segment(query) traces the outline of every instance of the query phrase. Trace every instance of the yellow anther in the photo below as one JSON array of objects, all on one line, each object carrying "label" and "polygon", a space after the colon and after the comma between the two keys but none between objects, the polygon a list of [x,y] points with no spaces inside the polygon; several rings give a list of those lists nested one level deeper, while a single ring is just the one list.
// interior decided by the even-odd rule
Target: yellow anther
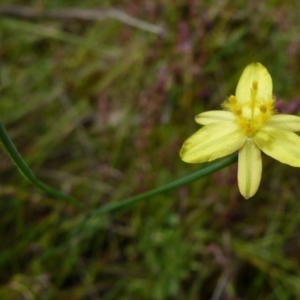
[{"label": "yellow anther", "polygon": [[258,88],[258,83],[255,79],[252,83],[252,86],[253,90],[257,90]]},{"label": "yellow anther", "polygon": [[237,100],[235,96],[231,95],[229,98],[229,102],[232,104],[236,104],[237,102]]},{"label": "yellow anther", "polygon": [[266,113],[267,111],[267,109],[266,105],[261,105],[259,108],[262,113]]},{"label": "yellow anther", "polygon": [[234,112],[236,115],[241,115],[242,113],[242,109],[240,108],[236,108]]}]

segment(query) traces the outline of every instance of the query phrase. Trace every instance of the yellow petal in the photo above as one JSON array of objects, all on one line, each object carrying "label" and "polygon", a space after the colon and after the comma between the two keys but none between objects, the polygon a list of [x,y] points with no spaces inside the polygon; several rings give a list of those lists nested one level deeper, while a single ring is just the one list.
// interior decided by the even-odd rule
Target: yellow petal
[{"label": "yellow petal", "polygon": [[245,68],[241,76],[237,86],[235,95],[238,103],[244,103],[250,100],[251,96],[251,89],[253,86],[253,82],[257,81],[257,99],[262,100],[270,100],[272,97],[272,78],[267,70],[262,64],[258,63],[252,63]]},{"label": "yellow petal", "polygon": [[296,134],[292,132],[282,129],[268,126],[264,126],[262,129],[257,132],[253,138],[258,147],[266,154],[283,163],[291,165],[291,166],[300,167],[300,137]]},{"label": "yellow petal", "polygon": [[193,135],[185,141],[180,151],[180,155],[183,161],[190,163],[200,163],[214,160],[221,157],[228,155],[239,149],[243,144],[246,138],[243,133],[235,122],[216,122],[205,126],[199,130]]},{"label": "yellow petal", "polygon": [[239,152],[238,167],[238,181],[239,189],[242,195],[247,199],[253,196],[257,192],[261,179],[262,168],[261,153],[260,149],[257,146],[252,139],[248,138]]},{"label": "yellow petal", "polygon": [[267,126],[272,126],[291,131],[296,131],[294,132],[300,131],[300,117],[298,116],[291,115],[285,114],[277,114],[279,115],[274,115],[270,117],[270,118],[266,123]]},{"label": "yellow petal", "polygon": [[207,125],[211,123],[223,121],[232,121],[234,120],[234,116],[231,112],[227,111],[209,111],[200,114],[195,117],[195,121],[199,124],[203,125]]}]

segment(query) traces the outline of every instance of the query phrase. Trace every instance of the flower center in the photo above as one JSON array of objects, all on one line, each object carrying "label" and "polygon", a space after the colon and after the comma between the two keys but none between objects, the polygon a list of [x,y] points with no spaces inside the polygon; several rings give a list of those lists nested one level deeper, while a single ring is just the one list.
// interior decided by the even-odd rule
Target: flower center
[{"label": "flower center", "polygon": [[231,111],[236,117],[236,121],[241,127],[244,132],[247,136],[253,136],[257,130],[259,130],[274,113],[274,99],[262,99],[258,97],[258,82],[253,80],[250,90],[250,100],[243,102],[239,102],[239,99],[232,95],[222,104],[224,108]]}]

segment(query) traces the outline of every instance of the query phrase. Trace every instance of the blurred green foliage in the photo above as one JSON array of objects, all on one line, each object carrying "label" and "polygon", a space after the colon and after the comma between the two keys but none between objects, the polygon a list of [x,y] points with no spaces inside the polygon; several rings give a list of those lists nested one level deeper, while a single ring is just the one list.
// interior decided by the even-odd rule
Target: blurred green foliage
[{"label": "blurred green foliage", "polygon": [[[221,102],[233,92],[243,68],[250,62],[259,61],[267,67],[273,77],[274,91],[280,111],[298,114],[300,106],[300,43],[299,3],[295,1],[209,1],[181,0],[173,1],[145,0],[29,1],[3,0],[0,6],[0,117],[16,146],[37,177],[75,197],[91,210],[113,203],[171,181],[200,167],[183,163],[178,155],[182,142],[198,128],[193,116],[204,110],[219,109]],[[277,162],[265,156],[262,183],[256,196],[246,201],[238,194],[235,165],[174,191],[153,198],[124,213],[116,213],[88,219],[86,213],[42,194],[22,178],[3,150],[0,154],[0,228],[1,232],[0,255],[0,299],[155,299],[231,299],[298,299],[300,294],[300,171]],[[164,34],[155,34],[144,28],[128,24],[128,19],[103,18],[99,21],[46,17],[48,11],[74,8],[98,10],[117,9],[136,19],[163,28]],[[1,15],[1,9],[8,5],[22,5],[45,14],[38,18]],[[22,12],[25,7],[18,7],[17,12]]]}]

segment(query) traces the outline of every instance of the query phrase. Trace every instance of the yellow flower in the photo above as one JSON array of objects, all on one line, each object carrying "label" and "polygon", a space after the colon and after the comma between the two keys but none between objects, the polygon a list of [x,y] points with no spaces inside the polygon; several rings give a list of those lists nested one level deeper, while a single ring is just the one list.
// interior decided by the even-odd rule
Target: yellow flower
[{"label": "yellow flower", "polygon": [[300,131],[300,117],[286,114],[275,114],[274,103],[275,102],[272,94],[272,79],[266,68],[261,63],[252,63],[245,68],[237,85],[235,96],[231,95],[223,104],[224,111],[209,111],[200,114],[195,118],[196,122],[204,126],[184,142],[180,152],[182,160],[189,163],[200,163],[214,160],[230,154],[239,150],[238,161],[238,183],[241,194],[247,199],[251,197],[257,192],[261,179],[262,168],[261,151],[283,163],[296,167],[300,167],[300,137],[293,132]]}]

